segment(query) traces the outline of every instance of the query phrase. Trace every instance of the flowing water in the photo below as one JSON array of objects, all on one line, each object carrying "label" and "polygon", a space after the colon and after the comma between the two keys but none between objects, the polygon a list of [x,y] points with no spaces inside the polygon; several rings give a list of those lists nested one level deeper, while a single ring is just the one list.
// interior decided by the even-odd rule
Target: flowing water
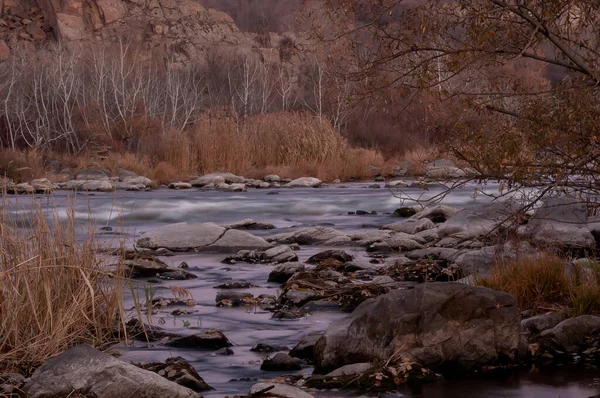
[{"label": "flowing water", "polygon": [[[177,222],[211,222],[226,224],[248,218],[275,224],[277,231],[251,231],[263,236],[313,225],[326,226],[346,231],[373,229],[393,221],[390,214],[402,204],[389,190],[368,188],[368,184],[354,183],[321,188],[252,190],[242,193],[194,190],[81,194],[59,192],[41,199],[45,207],[58,209],[60,217],[66,219],[71,208],[77,223],[86,228],[92,216],[98,235],[103,239],[132,245],[135,238],[145,231]],[[263,293],[276,295],[280,285],[266,282],[272,266],[247,264],[225,265],[220,262],[225,255],[195,253],[160,258],[169,265],[176,266],[185,261],[199,278],[186,281],[168,282],[153,286],[153,296],[172,297],[169,284],[185,288],[193,295],[196,305],[192,307],[178,307],[192,313],[176,316],[171,314],[177,307],[169,307],[153,315],[152,323],[175,332],[190,333],[195,329],[214,328],[222,330],[234,344],[232,356],[221,356],[205,350],[166,348],[157,343],[148,344],[137,342],[129,347],[118,345],[111,349],[119,352],[122,359],[137,362],[162,361],[172,356],[183,356],[215,390],[204,395],[208,397],[222,397],[246,393],[250,386],[258,381],[277,377],[284,373],[260,371],[260,363],[264,354],[249,352],[250,347],[258,343],[292,347],[308,333],[324,331],[330,323],[345,316],[342,312],[331,310],[318,311],[300,320],[273,320],[270,313],[257,308],[219,308],[215,307],[216,285],[233,280],[244,280],[258,286],[247,290],[256,296]],[[516,372],[498,377],[473,377],[427,386],[420,391],[403,391],[391,396],[415,396],[429,398],[470,397],[527,397],[586,398],[600,393],[594,378],[599,374],[555,368],[551,371]],[[460,207],[474,201],[490,200],[483,195],[475,195],[472,187],[453,192],[444,199],[444,203]],[[21,197],[17,206],[14,201],[6,204],[13,212],[26,214],[29,199]],[[301,261],[326,248],[302,247],[298,253]],[[318,392],[316,396],[347,397],[356,395],[345,392]],[[366,256],[364,250],[357,248],[345,248],[359,259]],[[415,198],[423,194],[419,188],[403,190]],[[478,188],[492,192],[498,190],[494,184]],[[377,213],[365,215],[348,215],[357,210]],[[434,188],[425,194],[431,197],[442,190]],[[112,232],[100,229],[111,226]],[[310,374],[311,368],[302,371]],[[409,201],[403,205],[415,204]]]}]

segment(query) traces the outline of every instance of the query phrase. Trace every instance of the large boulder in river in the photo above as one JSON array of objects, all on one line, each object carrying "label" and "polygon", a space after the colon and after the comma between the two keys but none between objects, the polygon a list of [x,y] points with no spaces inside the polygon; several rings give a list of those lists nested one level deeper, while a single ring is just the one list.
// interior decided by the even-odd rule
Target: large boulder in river
[{"label": "large boulder in river", "polygon": [[587,225],[588,221],[587,208],[586,204],[580,200],[567,198],[549,198],[544,200],[544,204],[536,211],[534,215],[529,221],[525,229],[525,236],[529,237],[536,244],[545,246],[567,248],[582,248],[595,246],[596,242]]},{"label": "large boulder in river", "polygon": [[100,179],[94,180],[71,180],[66,183],[66,189],[76,191],[101,192],[111,192],[115,190],[115,188],[107,178],[106,180]]},{"label": "large boulder in river", "polygon": [[174,251],[203,250],[212,251],[227,251],[234,252],[244,249],[266,249],[273,246],[263,239],[244,231],[228,229],[213,223],[197,223],[193,224],[177,223],[143,233],[136,243],[138,247],[155,250],[161,248],[165,248]]},{"label": "large boulder in river", "polygon": [[473,239],[497,232],[499,227],[511,225],[520,208],[516,201],[508,201],[485,203],[479,203],[463,209],[438,227],[438,233],[440,238],[448,237],[458,240],[464,240]]},{"label": "large boulder in river", "polygon": [[79,345],[52,359],[36,370],[32,376],[30,381],[25,384],[24,392],[27,397],[36,398],[55,398],[71,396],[83,396],[101,398],[126,397],[161,398],[165,397],[182,398],[199,398],[201,395],[187,388],[166,379],[153,372],[141,369],[95,349],[88,345]]},{"label": "large boulder in river", "polygon": [[293,180],[285,185],[287,187],[319,187],[322,183],[322,181],[316,178],[312,177],[302,177]]},{"label": "large boulder in river", "polygon": [[469,370],[486,365],[502,363],[513,363],[518,360],[523,348],[520,333],[520,313],[514,298],[508,294],[481,287],[470,286],[457,283],[428,283],[409,290],[394,290],[378,298],[365,301],[346,319],[331,324],[315,348],[315,367],[318,372],[326,372],[351,363],[379,361],[387,361],[394,355],[398,358],[409,358],[423,366],[436,369]]}]

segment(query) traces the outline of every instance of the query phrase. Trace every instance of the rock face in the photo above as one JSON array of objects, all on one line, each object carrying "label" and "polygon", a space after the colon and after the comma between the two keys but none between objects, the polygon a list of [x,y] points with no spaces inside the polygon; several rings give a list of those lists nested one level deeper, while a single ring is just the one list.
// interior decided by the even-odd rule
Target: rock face
[{"label": "rock face", "polygon": [[385,361],[395,354],[400,358],[410,358],[426,367],[439,369],[468,370],[489,364],[502,363],[513,363],[518,359],[522,349],[520,331],[520,314],[514,298],[508,294],[481,287],[476,287],[454,283],[428,283],[409,290],[394,290],[376,299],[364,301],[347,319],[331,324],[315,348],[315,367],[318,372],[326,372],[348,364],[378,360]]},{"label": "rock face", "polygon": [[579,200],[566,198],[549,198],[544,201],[543,206],[537,210],[535,214],[529,221],[525,229],[525,235],[531,238],[534,243],[545,246],[571,248],[591,247],[595,246],[596,242],[587,225],[588,221],[587,210],[586,204]]},{"label": "rock face", "polygon": [[159,228],[145,233],[135,242],[138,247],[156,250],[159,248],[165,248],[174,251],[187,251],[192,250],[221,251],[234,252],[244,249],[266,249],[273,246],[263,239],[244,231],[228,229],[213,223],[203,223],[191,224],[179,223]]},{"label": "rock face", "polygon": [[73,348],[52,359],[35,371],[31,379],[24,387],[25,394],[29,397],[36,398],[48,398],[72,396],[93,396],[98,398],[129,397],[160,398],[164,397],[187,398],[198,398],[202,396],[193,391],[168,380],[154,373],[124,362],[110,355],[100,352],[88,345],[82,345]]}]

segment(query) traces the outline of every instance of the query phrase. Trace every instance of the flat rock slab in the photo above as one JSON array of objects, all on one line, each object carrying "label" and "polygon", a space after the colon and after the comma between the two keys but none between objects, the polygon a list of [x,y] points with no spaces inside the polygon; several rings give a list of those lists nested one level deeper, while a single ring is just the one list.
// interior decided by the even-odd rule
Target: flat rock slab
[{"label": "flat rock slab", "polygon": [[62,354],[50,360],[35,371],[30,381],[25,385],[24,390],[27,397],[36,398],[55,398],[79,395],[100,398],[129,397],[158,398],[170,397],[175,398],[201,398],[200,394],[166,379],[153,372],[141,369],[95,349],[88,345],[81,345],[70,349]]},{"label": "flat rock slab", "polygon": [[236,230],[229,230],[214,223],[200,223],[192,224],[180,223],[163,227],[150,231],[144,233],[136,242],[137,247],[155,250],[161,248],[165,248],[174,251],[205,250],[208,251],[236,251],[244,249],[266,249],[273,246],[261,238],[244,231]]}]

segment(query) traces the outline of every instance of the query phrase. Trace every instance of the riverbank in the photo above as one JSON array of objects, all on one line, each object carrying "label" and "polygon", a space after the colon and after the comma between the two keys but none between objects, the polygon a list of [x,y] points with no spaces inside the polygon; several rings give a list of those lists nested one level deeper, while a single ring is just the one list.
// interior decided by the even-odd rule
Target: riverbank
[{"label": "riverbank", "polygon": [[[321,188],[270,189],[262,190],[249,188],[247,192],[233,193],[214,190],[160,190],[149,192],[96,193],[86,197],[76,195],[75,217],[79,225],[85,225],[90,207],[98,224],[97,235],[113,238],[115,234],[124,234],[128,246],[147,237],[160,229],[181,221],[196,222],[214,221],[221,225],[230,225],[242,219],[251,217],[274,225],[275,229],[249,231],[253,236],[287,245],[300,242],[299,262],[304,263],[313,255],[328,249],[343,250],[355,258],[342,267],[336,262],[325,264],[304,264],[306,276],[296,276],[296,282],[287,284],[279,295],[280,282],[266,282],[276,265],[237,261],[227,264],[220,263],[238,250],[232,250],[228,253],[184,253],[168,256],[169,252],[160,251],[158,258],[174,269],[184,262],[188,264],[187,271],[199,277],[183,281],[146,277],[141,281],[158,280],[156,296],[173,297],[168,286],[174,285],[187,289],[194,298],[194,306],[170,305],[156,307],[152,322],[177,334],[188,334],[214,328],[221,329],[233,343],[233,356],[214,355],[216,350],[163,347],[166,340],[152,343],[135,343],[134,348],[114,347],[122,359],[142,362],[163,360],[172,355],[181,355],[190,361],[207,383],[218,389],[205,395],[211,396],[246,393],[251,385],[264,379],[272,379],[292,371],[269,372],[260,370],[266,353],[252,353],[248,350],[257,343],[293,347],[306,332],[321,332],[346,316],[339,301],[329,293],[331,299],[322,301],[321,289],[309,288],[318,298],[302,304],[295,310],[309,310],[295,321],[272,318],[273,313],[250,301],[251,305],[239,307],[217,307],[216,295],[226,290],[212,287],[233,281],[244,280],[259,287],[233,290],[258,296],[262,294],[278,297],[291,297],[296,285],[301,292],[307,276],[328,271],[320,279],[341,286],[357,284],[367,286],[390,283],[388,277],[394,281],[392,291],[418,286],[423,273],[418,272],[419,258],[415,257],[419,250],[445,250],[459,255],[450,262],[436,261],[424,267],[451,269],[462,255],[464,260],[475,259],[478,266],[484,269],[496,252],[472,242],[462,247],[442,247],[439,243],[448,236],[422,243],[412,238],[418,244],[426,247],[409,250],[404,235],[394,230],[377,228],[404,219],[391,217],[399,203],[386,190],[369,188],[372,183],[358,184],[336,184]],[[461,208],[470,206],[472,191],[471,187],[448,197],[445,203]],[[439,238],[440,231],[456,225],[463,225],[462,234],[474,225],[450,218],[442,224],[438,214],[434,223]],[[325,236],[307,239],[307,232],[299,232],[314,225],[326,230],[330,239],[324,240]],[[69,192],[58,192],[52,195],[53,203],[65,203]],[[420,188],[403,188],[417,196]],[[301,373],[310,373],[311,368],[304,364]],[[393,248],[396,243],[404,245],[402,252]],[[111,227],[114,231],[99,231],[100,227]],[[330,246],[332,237],[338,241],[334,248]],[[578,229],[577,234],[570,232],[568,236],[583,236]],[[349,281],[338,276],[331,280],[336,271]],[[478,214],[490,214],[490,207]],[[476,202],[485,205],[485,199],[479,198]],[[398,267],[405,257],[410,261]],[[19,196],[18,201],[28,200],[26,196]],[[493,191],[498,187],[488,186],[486,190]],[[585,395],[589,390],[581,388],[580,392]],[[228,381],[246,377],[250,380]],[[241,244],[233,242],[231,246],[236,248]],[[440,188],[432,188],[432,196]],[[116,204],[120,207],[118,211],[112,211]],[[309,390],[314,396],[320,393]]]}]

